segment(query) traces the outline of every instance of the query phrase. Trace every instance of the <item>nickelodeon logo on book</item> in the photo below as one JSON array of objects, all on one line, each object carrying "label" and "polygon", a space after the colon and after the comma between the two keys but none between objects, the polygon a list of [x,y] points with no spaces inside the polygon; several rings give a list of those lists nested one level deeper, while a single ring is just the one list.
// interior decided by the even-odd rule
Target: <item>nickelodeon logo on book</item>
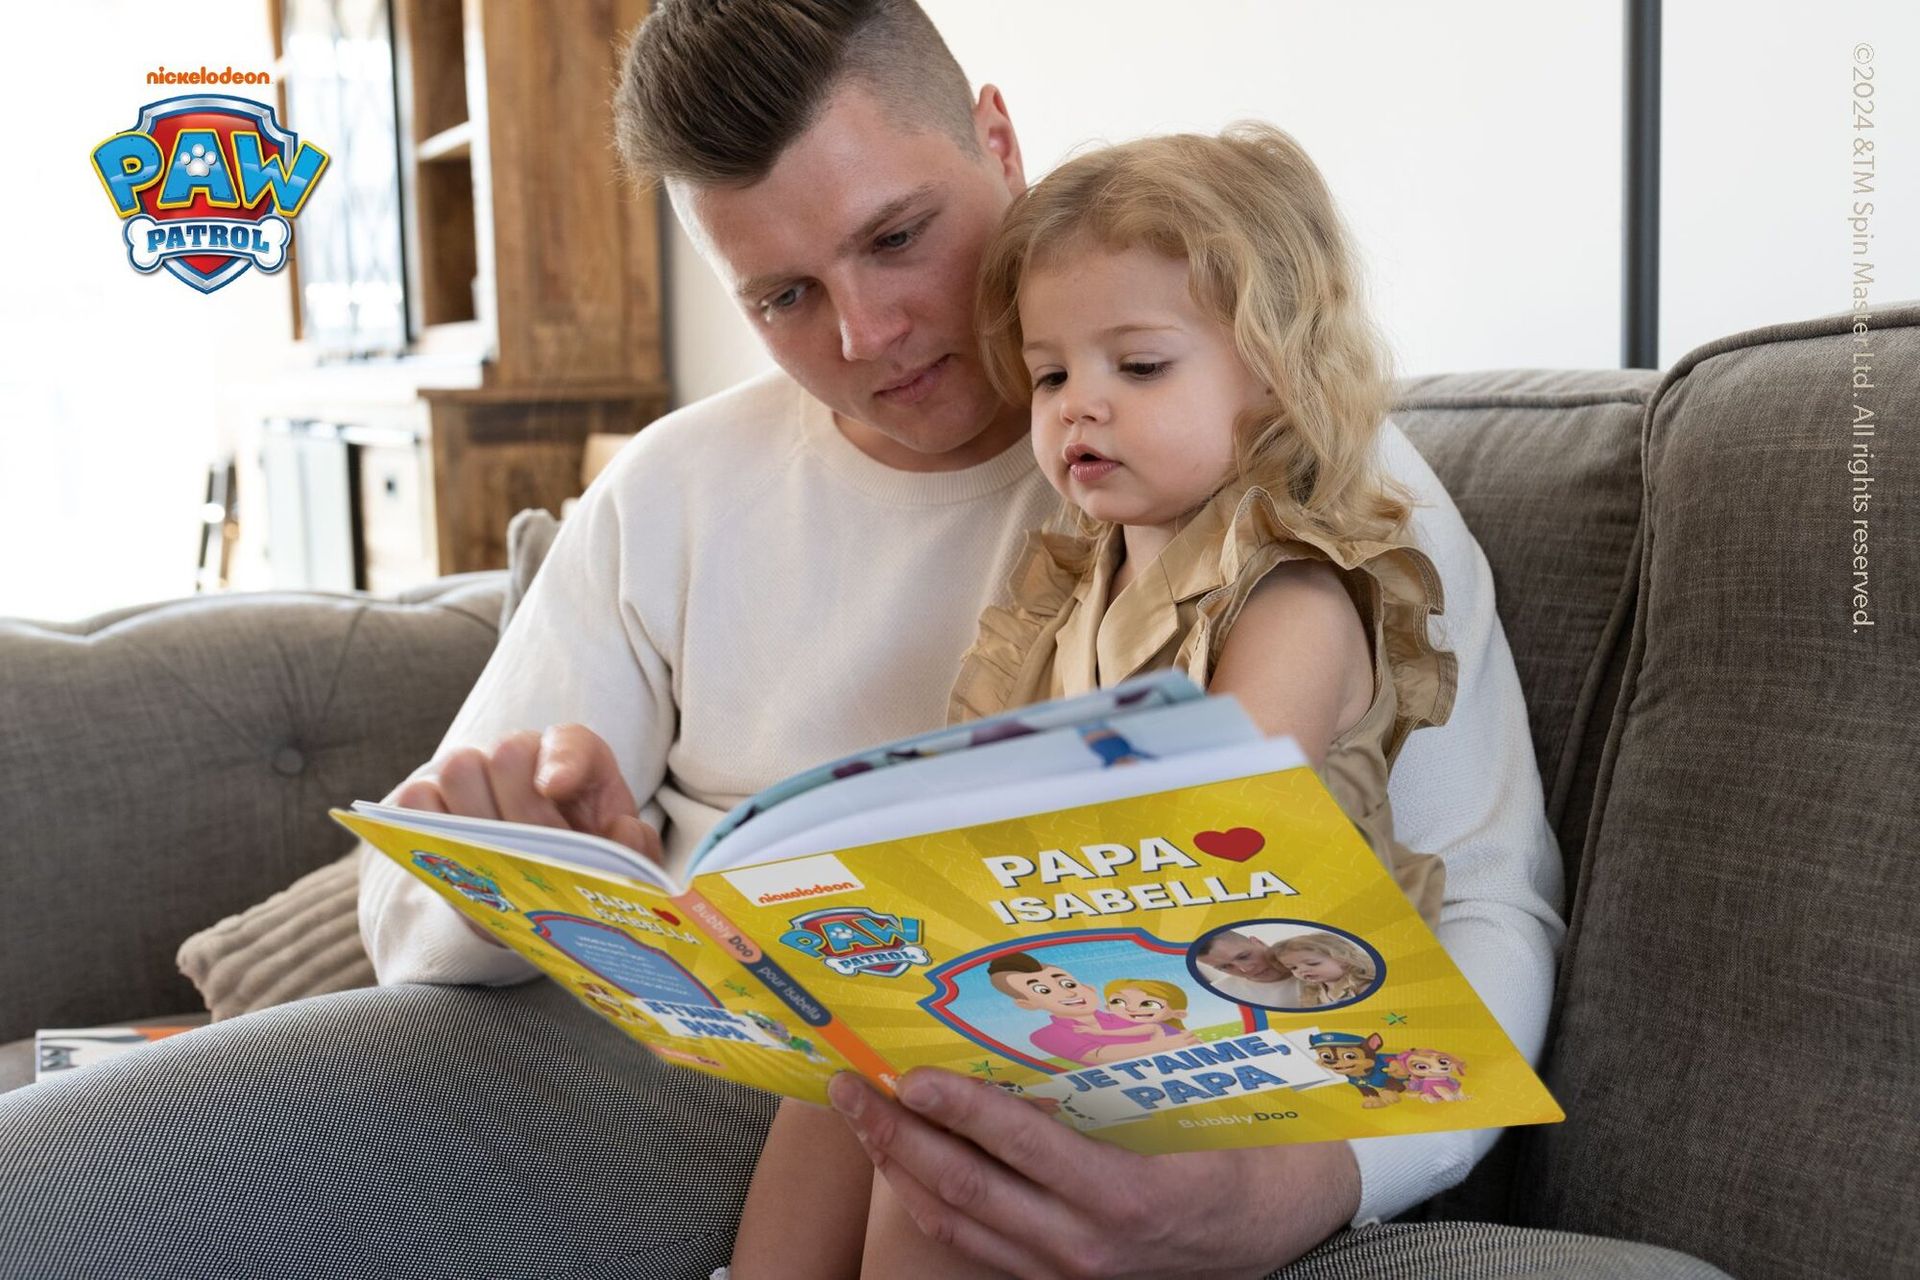
[{"label": "nickelodeon logo on book", "polygon": [[229,65],[218,69],[202,66],[193,70],[170,70],[163,64],[146,74],[146,83],[150,85],[263,85],[272,83],[269,72],[236,70]]},{"label": "nickelodeon logo on book", "polygon": [[792,901],[862,890],[865,886],[833,854],[813,856],[722,873],[723,878],[751,902],[759,906],[769,906]]}]

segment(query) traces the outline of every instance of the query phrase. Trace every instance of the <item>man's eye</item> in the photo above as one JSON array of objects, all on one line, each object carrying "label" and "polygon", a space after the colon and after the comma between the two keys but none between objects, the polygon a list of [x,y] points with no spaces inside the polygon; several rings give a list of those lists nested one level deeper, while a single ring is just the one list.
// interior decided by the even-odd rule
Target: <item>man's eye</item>
[{"label": "man's eye", "polygon": [[1061,984],[1062,989],[1077,989],[1077,982],[1071,979],[1061,980]]},{"label": "man's eye", "polygon": [[1168,362],[1129,361],[1121,364],[1120,369],[1128,375],[1145,380],[1160,376],[1168,366]]},{"label": "man's eye", "polygon": [[920,237],[928,221],[924,219],[914,225],[891,232],[876,239],[874,244],[877,249],[890,252],[896,252],[912,244]]},{"label": "man's eye", "polygon": [[1052,989],[1046,985],[1037,983],[1030,986],[1030,992],[1036,994],[1047,994],[1051,993]]},{"label": "man's eye", "polygon": [[790,309],[797,304],[804,293],[804,286],[795,283],[778,294],[764,300],[761,305],[763,315],[769,315]]},{"label": "man's eye", "polygon": [[1053,390],[1064,384],[1066,377],[1064,371],[1052,371],[1037,376],[1033,385],[1035,390]]}]

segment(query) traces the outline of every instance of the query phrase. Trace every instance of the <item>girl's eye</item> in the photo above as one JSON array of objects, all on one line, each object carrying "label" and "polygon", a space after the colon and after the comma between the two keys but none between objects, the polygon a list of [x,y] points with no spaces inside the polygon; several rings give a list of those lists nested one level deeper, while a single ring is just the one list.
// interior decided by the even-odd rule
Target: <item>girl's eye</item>
[{"label": "girl's eye", "polygon": [[1044,390],[1053,390],[1064,384],[1066,377],[1064,371],[1051,371],[1037,376],[1033,385],[1035,391]]},{"label": "girl's eye", "polygon": [[1142,1009],[1155,1010],[1162,1009],[1166,1007],[1164,1003],[1153,999],[1149,999],[1142,1002]]},{"label": "girl's eye", "polygon": [[1169,362],[1127,361],[1120,365],[1121,370],[1129,375],[1142,380],[1148,380],[1160,376],[1168,366]]}]

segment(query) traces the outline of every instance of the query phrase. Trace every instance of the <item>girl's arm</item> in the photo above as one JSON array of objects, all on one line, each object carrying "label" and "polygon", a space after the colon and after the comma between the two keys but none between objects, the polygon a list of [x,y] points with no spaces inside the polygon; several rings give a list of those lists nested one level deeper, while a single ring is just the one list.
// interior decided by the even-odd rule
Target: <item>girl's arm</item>
[{"label": "girl's arm", "polygon": [[1366,629],[1334,566],[1321,560],[1297,560],[1280,564],[1254,588],[1230,631],[1208,685],[1208,692],[1233,694],[1264,734],[1293,736],[1318,771],[1333,738],[1359,720],[1373,700],[1372,656]]},{"label": "girl's arm", "polygon": [[814,1280],[834,1280],[858,1274],[875,1172],[846,1123],[833,1110],[783,1098],[753,1175],[735,1244],[731,1268],[732,1280]]}]

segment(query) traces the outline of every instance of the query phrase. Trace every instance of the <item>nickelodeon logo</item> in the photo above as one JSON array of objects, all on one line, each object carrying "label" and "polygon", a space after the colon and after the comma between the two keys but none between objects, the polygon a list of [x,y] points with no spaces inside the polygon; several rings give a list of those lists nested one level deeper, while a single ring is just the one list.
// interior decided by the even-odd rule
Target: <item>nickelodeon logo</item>
[{"label": "nickelodeon logo", "polygon": [[761,906],[861,890],[865,887],[834,855],[826,854],[722,873],[724,879],[752,903]]}]

